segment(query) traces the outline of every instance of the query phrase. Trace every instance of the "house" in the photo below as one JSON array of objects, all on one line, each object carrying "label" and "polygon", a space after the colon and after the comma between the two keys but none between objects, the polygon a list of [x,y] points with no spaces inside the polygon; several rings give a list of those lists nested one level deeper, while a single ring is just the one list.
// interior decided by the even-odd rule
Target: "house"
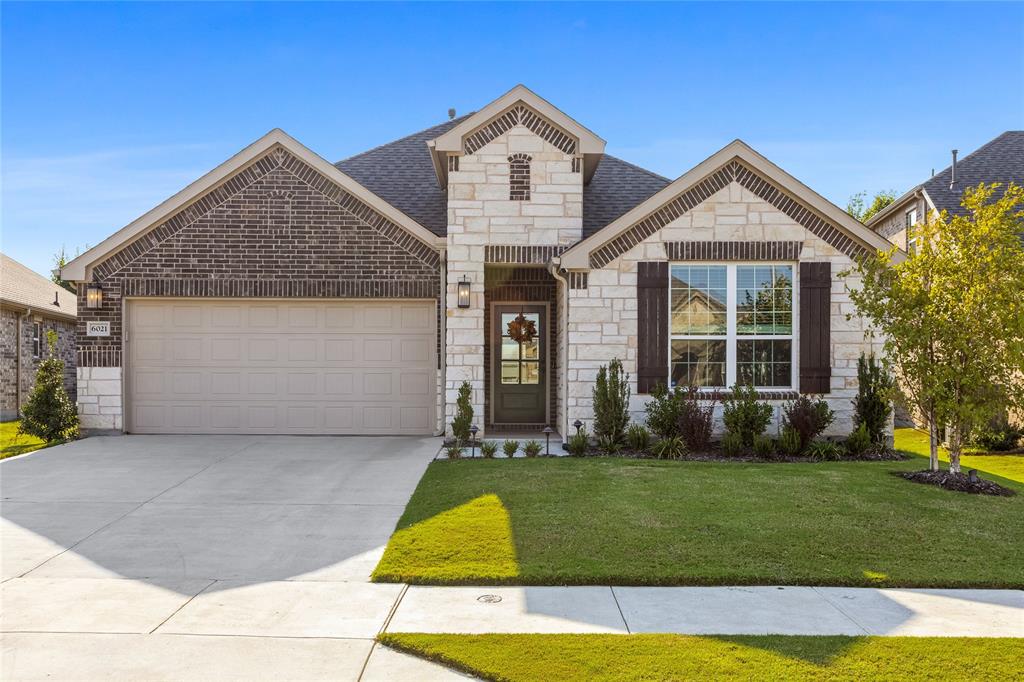
[{"label": "house", "polygon": [[950,214],[964,213],[961,200],[964,190],[981,184],[1001,183],[1004,187],[1011,182],[1024,186],[1024,131],[1006,131],[958,162],[954,149],[952,165],[909,190],[892,203],[866,221],[867,226],[905,250],[913,247],[913,237],[908,244],[909,227],[925,219],[929,213],[946,211]]},{"label": "house", "polygon": [[65,266],[62,276],[80,283],[81,324],[101,323],[107,336],[78,336],[79,393],[124,406],[82,416],[84,428],[150,433],[435,434],[452,421],[459,384],[470,382],[475,421],[483,433],[552,427],[563,436],[592,418],[591,391],[599,366],[619,357],[630,374],[637,418],[657,383],[695,381],[715,390],[750,379],[776,407],[801,393],[823,394],[839,415],[831,433],[849,432],[858,356],[871,348],[846,294],[843,272],[859,254],[890,248],[890,244],[738,139],[672,181],[604,153],[605,140],[528,89],[520,85],[479,110],[332,165],[277,129]]},{"label": "house", "polygon": [[65,362],[65,387],[71,397],[75,398],[75,377],[76,295],[19,263],[5,254],[0,253],[0,384],[2,388],[0,399],[0,421],[9,421],[17,418],[34,385],[37,366],[40,360],[47,357],[47,333],[52,330],[57,333],[56,355]]}]

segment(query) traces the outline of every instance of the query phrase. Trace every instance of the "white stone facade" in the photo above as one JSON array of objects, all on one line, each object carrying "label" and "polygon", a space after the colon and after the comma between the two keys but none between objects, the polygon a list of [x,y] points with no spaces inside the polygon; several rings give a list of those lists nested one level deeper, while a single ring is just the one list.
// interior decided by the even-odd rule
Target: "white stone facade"
[{"label": "white stone facade", "polygon": [[81,428],[86,431],[100,432],[109,431],[119,431],[123,430],[122,377],[122,367],[77,367],[77,402]]},{"label": "white stone facade", "polygon": [[[447,304],[445,403],[445,424],[448,429],[454,414],[458,388],[462,381],[469,381],[473,387],[474,418],[480,429],[484,429],[484,318],[485,312],[484,289],[485,245],[569,246],[582,238],[583,173],[573,171],[573,158],[523,126],[517,125],[473,153],[460,156],[458,170],[450,171],[448,177]],[[523,152],[530,156],[530,197],[528,201],[509,199],[509,155]],[[471,282],[470,308],[457,308],[457,286],[464,276]],[[558,352],[557,329],[549,329],[550,353]],[[563,382],[560,376],[550,376],[549,381]]]},{"label": "white stone facade", "polygon": [[[598,368],[618,357],[632,377],[633,398],[631,410],[634,420],[642,423],[648,396],[636,396],[637,348],[637,263],[644,261],[668,261],[665,241],[802,241],[800,261],[830,261],[833,277],[831,304],[831,391],[825,398],[836,413],[836,419],[825,435],[847,435],[852,427],[852,401],[857,391],[857,361],[862,352],[881,352],[881,343],[865,340],[865,324],[858,316],[847,321],[846,316],[855,312],[846,287],[856,285],[856,281],[838,276],[852,265],[850,257],[840,252],[777,209],[734,182],[600,269],[589,271],[589,288],[570,291],[568,331],[568,422],[580,419],[592,429],[592,391]],[[798,322],[799,284],[797,280],[794,292],[794,320]],[[794,330],[794,364],[798,362],[799,328]],[[776,406],[776,423],[780,412],[779,402]]]}]

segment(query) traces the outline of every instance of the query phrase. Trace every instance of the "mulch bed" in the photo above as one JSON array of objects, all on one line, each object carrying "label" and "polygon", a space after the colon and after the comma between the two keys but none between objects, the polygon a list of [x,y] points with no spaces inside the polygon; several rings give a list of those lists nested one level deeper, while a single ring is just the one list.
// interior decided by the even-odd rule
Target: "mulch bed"
[{"label": "mulch bed", "polygon": [[947,471],[938,471],[925,470],[921,471],[899,472],[893,473],[914,482],[939,486],[945,489],[973,494],[977,494],[1001,496],[1012,496],[1016,494],[1013,490],[1004,487],[992,481],[979,478],[972,480],[968,474],[962,473],[954,473]]}]

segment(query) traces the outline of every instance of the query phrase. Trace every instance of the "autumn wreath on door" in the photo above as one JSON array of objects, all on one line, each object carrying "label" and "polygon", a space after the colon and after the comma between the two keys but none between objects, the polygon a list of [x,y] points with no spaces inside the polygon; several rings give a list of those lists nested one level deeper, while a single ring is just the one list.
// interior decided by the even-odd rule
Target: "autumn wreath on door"
[{"label": "autumn wreath on door", "polygon": [[525,317],[523,313],[521,313],[507,324],[507,328],[509,337],[518,343],[528,343],[537,337],[537,328],[535,322]]}]

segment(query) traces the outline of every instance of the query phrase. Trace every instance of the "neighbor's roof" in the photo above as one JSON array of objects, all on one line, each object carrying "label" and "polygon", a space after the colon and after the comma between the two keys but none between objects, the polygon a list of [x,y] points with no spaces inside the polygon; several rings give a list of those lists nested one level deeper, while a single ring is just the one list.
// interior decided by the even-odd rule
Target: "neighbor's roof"
[{"label": "neighbor's roof", "polygon": [[[473,114],[462,116],[335,163],[337,168],[438,236],[445,236],[447,227],[447,190],[439,187],[427,142],[454,128]],[[604,154],[590,183],[584,187],[583,214],[583,238],[588,236],[611,222],[668,184],[668,179],[612,156]]]},{"label": "neighbor's roof", "polygon": [[[75,295],[6,255],[0,252],[0,299],[5,303],[28,307],[38,312],[67,317],[76,317],[77,303]],[[60,306],[54,305],[55,293]]]}]

